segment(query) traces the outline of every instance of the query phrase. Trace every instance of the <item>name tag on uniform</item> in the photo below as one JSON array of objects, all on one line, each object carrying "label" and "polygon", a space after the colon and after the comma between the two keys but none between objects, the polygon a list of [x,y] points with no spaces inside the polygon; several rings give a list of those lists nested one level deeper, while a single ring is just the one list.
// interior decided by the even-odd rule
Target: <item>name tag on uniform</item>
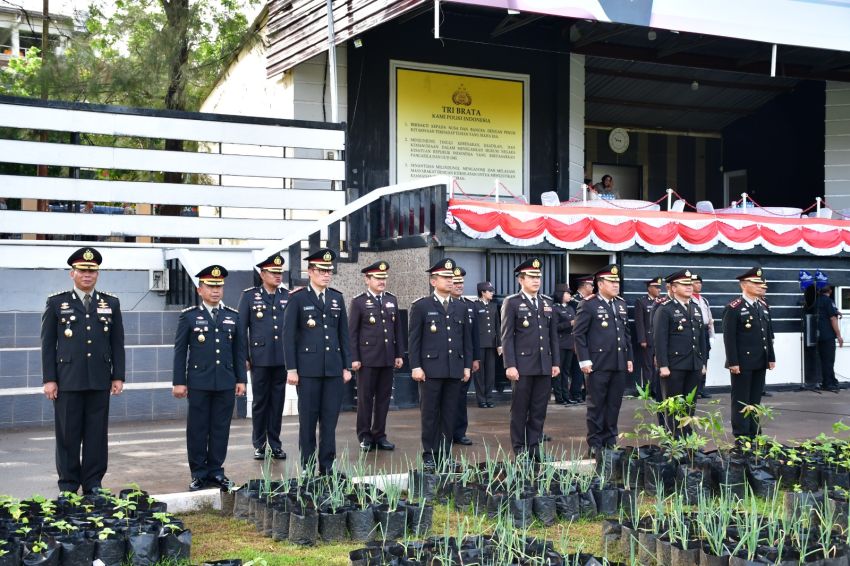
[{"label": "name tag on uniform", "polygon": [[75,310],[71,309],[61,309],[60,312],[60,314],[73,314]]},{"label": "name tag on uniform", "polygon": [[386,308],[391,308],[395,306],[394,303],[390,302],[388,302],[384,304]]},{"label": "name tag on uniform", "polygon": [[309,306],[304,306],[303,309],[305,311],[315,310],[315,307],[311,305]]},{"label": "name tag on uniform", "polygon": [[331,305],[330,310],[337,310],[335,311],[341,310],[341,307],[337,306],[332,306]]},{"label": "name tag on uniform", "polygon": [[552,308],[548,306],[544,306],[544,312],[551,312],[552,310]]},{"label": "name tag on uniform", "polygon": [[234,325],[236,324],[236,322],[230,319],[225,319],[223,322],[223,324],[227,324]]},{"label": "name tag on uniform", "polygon": [[439,316],[440,313],[436,312],[427,312],[427,316]]},{"label": "name tag on uniform", "polygon": [[112,309],[108,307],[104,308],[97,308],[97,313],[100,314],[110,314],[112,313]]}]

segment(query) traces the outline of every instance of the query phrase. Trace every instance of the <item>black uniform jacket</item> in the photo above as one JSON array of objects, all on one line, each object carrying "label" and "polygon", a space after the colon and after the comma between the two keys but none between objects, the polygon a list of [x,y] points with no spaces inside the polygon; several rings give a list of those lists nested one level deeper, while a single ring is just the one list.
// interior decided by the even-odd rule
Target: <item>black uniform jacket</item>
[{"label": "black uniform jacket", "polygon": [[479,342],[480,348],[487,348],[494,349],[500,346],[500,311],[495,301],[490,301],[487,305],[481,299],[474,301],[473,307],[478,322],[479,338]]},{"label": "black uniform jacket", "polygon": [[649,348],[653,343],[653,337],[652,312],[657,300],[647,295],[635,299],[634,310],[635,336],[637,344],[646,343]]},{"label": "black uniform jacket", "polygon": [[576,314],[575,308],[571,302],[566,304],[559,303],[555,303],[553,307],[557,317],[557,327],[559,347],[562,350],[574,350],[573,326],[572,322],[575,320]]},{"label": "black uniform jacket", "polygon": [[324,307],[310,285],[290,293],[289,302],[284,313],[284,334],[286,338],[284,342],[285,363],[288,370],[297,370],[300,377],[319,377],[342,376],[343,369],[351,368],[351,362],[347,313],[342,293],[332,288],[326,288]]},{"label": "black uniform jacket", "polygon": [[384,292],[380,304],[371,293],[364,292],[352,299],[349,311],[348,328],[350,339],[352,361],[360,361],[364,367],[393,367],[395,359],[403,357],[402,333],[397,298],[389,292]]},{"label": "black uniform jacket", "polygon": [[658,367],[666,367],[672,370],[701,370],[706,363],[705,340],[706,328],[699,305],[690,300],[686,307],[674,299],[662,305],[658,306],[653,318],[654,353]]},{"label": "black uniform jacket", "polygon": [[580,362],[590,360],[594,371],[627,371],[627,362],[632,361],[631,342],[626,304],[622,298],[615,296],[613,308],[597,295],[592,295],[580,303],[573,332],[576,353]]},{"label": "black uniform jacket", "polygon": [[757,301],[759,305],[758,313],[741,297],[736,297],[726,307],[723,314],[723,336],[726,353],[726,367],[739,366],[743,370],[758,370],[768,368],[768,364],[775,361],[774,344],[773,346],[774,335],[768,305],[762,300]]},{"label": "black uniform jacket", "polygon": [[244,290],[238,304],[239,318],[247,332],[248,356],[252,366],[265,367],[284,366],[283,337],[284,311],[289,299],[289,291],[283,287],[276,289],[274,294],[268,293],[262,285]]},{"label": "black uniform jacket", "polygon": [[111,388],[111,380],[125,380],[125,358],[123,322],[118,297],[93,289],[89,310],[85,310],[82,300],[74,291],[65,291],[50,296],[47,301],[41,328],[41,345],[43,382],[57,382],[60,391],[107,390]]},{"label": "black uniform jacket", "polygon": [[237,310],[227,306],[220,307],[214,321],[212,315],[203,305],[183,309],[178,322],[174,350],[173,385],[186,385],[191,389],[212,391],[234,390],[236,383],[247,383],[245,332]]},{"label": "black uniform jacket", "polygon": [[535,310],[533,304],[522,292],[506,297],[502,305],[502,319],[501,336],[505,368],[516,367],[520,375],[551,375],[552,367],[560,365],[560,355],[556,320],[552,300],[544,295],[538,295],[537,300],[538,306]]},{"label": "black uniform jacket", "polygon": [[434,294],[416,300],[411,306],[409,317],[409,357],[411,369],[422,368],[427,379],[443,378],[463,379],[464,369],[471,369],[473,358],[473,347],[472,326],[469,322],[466,302],[450,298],[448,310],[444,309]]}]

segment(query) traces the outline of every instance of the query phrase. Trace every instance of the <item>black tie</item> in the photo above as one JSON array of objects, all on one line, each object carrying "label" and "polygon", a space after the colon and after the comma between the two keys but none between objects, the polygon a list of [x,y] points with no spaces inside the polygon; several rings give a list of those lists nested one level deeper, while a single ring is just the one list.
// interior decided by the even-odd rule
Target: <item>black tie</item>
[{"label": "black tie", "polygon": [[379,306],[382,306],[382,295],[377,295],[376,297],[377,303],[378,301]]},{"label": "black tie", "polygon": [[83,300],[84,307],[86,311],[88,311],[91,303],[91,295],[87,293],[84,297]]},{"label": "black tie", "polygon": [[449,300],[447,299],[441,301],[445,312],[449,311],[448,310],[448,308]]},{"label": "black tie", "polygon": [[211,310],[211,314],[214,320],[218,319],[217,318],[218,313],[219,309],[216,307],[212,309]]},{"label": "black tie", "polygon": [[532,297],[532,301],[534,309],[536,312],[538,309],[537,300],[536,296],[534,297]]},{"label": "black tie", "polygon": [[319,299],[322,306],[323,307],[325,306],[324,295],[323,291],[322,293],[321,291],[319,294]]}]

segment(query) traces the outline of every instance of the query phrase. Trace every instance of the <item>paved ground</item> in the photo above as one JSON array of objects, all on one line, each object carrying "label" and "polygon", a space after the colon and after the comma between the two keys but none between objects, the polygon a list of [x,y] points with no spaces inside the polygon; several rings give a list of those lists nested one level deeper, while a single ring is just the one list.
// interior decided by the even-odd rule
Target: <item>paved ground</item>
[{"label": "paved ground", "polygon": [[[104,483],[109,488],[120,488],[135,481],[151,493],[160,494],[185,491],[189,480],[183,420],[112,424],[110,431],[110,465]],[[56,495],[53,428],[39,428],[0,432],[0,492],[22,497],[37,493],[48,496]],[[775,408],[776,418],[766,426],[766,432],[782,440],[807,438],[831,429],[831,424],[844,417],[850,424],[850,390],[839,393],[789,392],[776,393],[764,402]],[[395,470],[406,469],[407,459],[414,459],[419,451],[419,410],[393,411],[389,417],[389,438],[398,446],[394,452],[373,452],[368,461],[376,467]],[[469,436],[476,442],[473,446],[456,448],[456,453],[463,452],[472,459],[483,455],[485,443],[493,452],[498,445],[509,447],[507,424],[509,407],[505,402],[492,409],[481,409],[473,405],[469,407]],[[552,447],[557,450],[582,451],[585,426],[585,409],[584,405],[567,407],[550,405],[546,426],[547,433],[554,437]],[[259,476],[260,463],[251,460],[250,421],[240,420],[233,423],[226,472],[230,478],[241,483],[250,478]],[[354,431],[355,413],[347,412],[340,416],[337,435],[340,454],[347,450],[347,457],[356,459],[359,453]],[[287,465],[291,471],[297,456],[297,417],[284,417],[284,447],[291,459],[275,465],[277,474]],[[621,431],[631,429],[638,401],[626,400],[621,413]],[[714,395],[728,422],[729,393]]]}]

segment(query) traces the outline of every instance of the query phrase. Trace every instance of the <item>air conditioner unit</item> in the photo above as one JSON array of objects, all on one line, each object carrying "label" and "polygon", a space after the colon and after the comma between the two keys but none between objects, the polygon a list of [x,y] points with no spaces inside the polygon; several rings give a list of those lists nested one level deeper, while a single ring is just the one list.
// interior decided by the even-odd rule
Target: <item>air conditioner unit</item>
[{"label": "air conditioner unit", "polygon": [[169,281],[168,272],[163,269],[155,269],[153,270],[149,270],[149,288],[151,291],[166,292],[169,288]]}]

